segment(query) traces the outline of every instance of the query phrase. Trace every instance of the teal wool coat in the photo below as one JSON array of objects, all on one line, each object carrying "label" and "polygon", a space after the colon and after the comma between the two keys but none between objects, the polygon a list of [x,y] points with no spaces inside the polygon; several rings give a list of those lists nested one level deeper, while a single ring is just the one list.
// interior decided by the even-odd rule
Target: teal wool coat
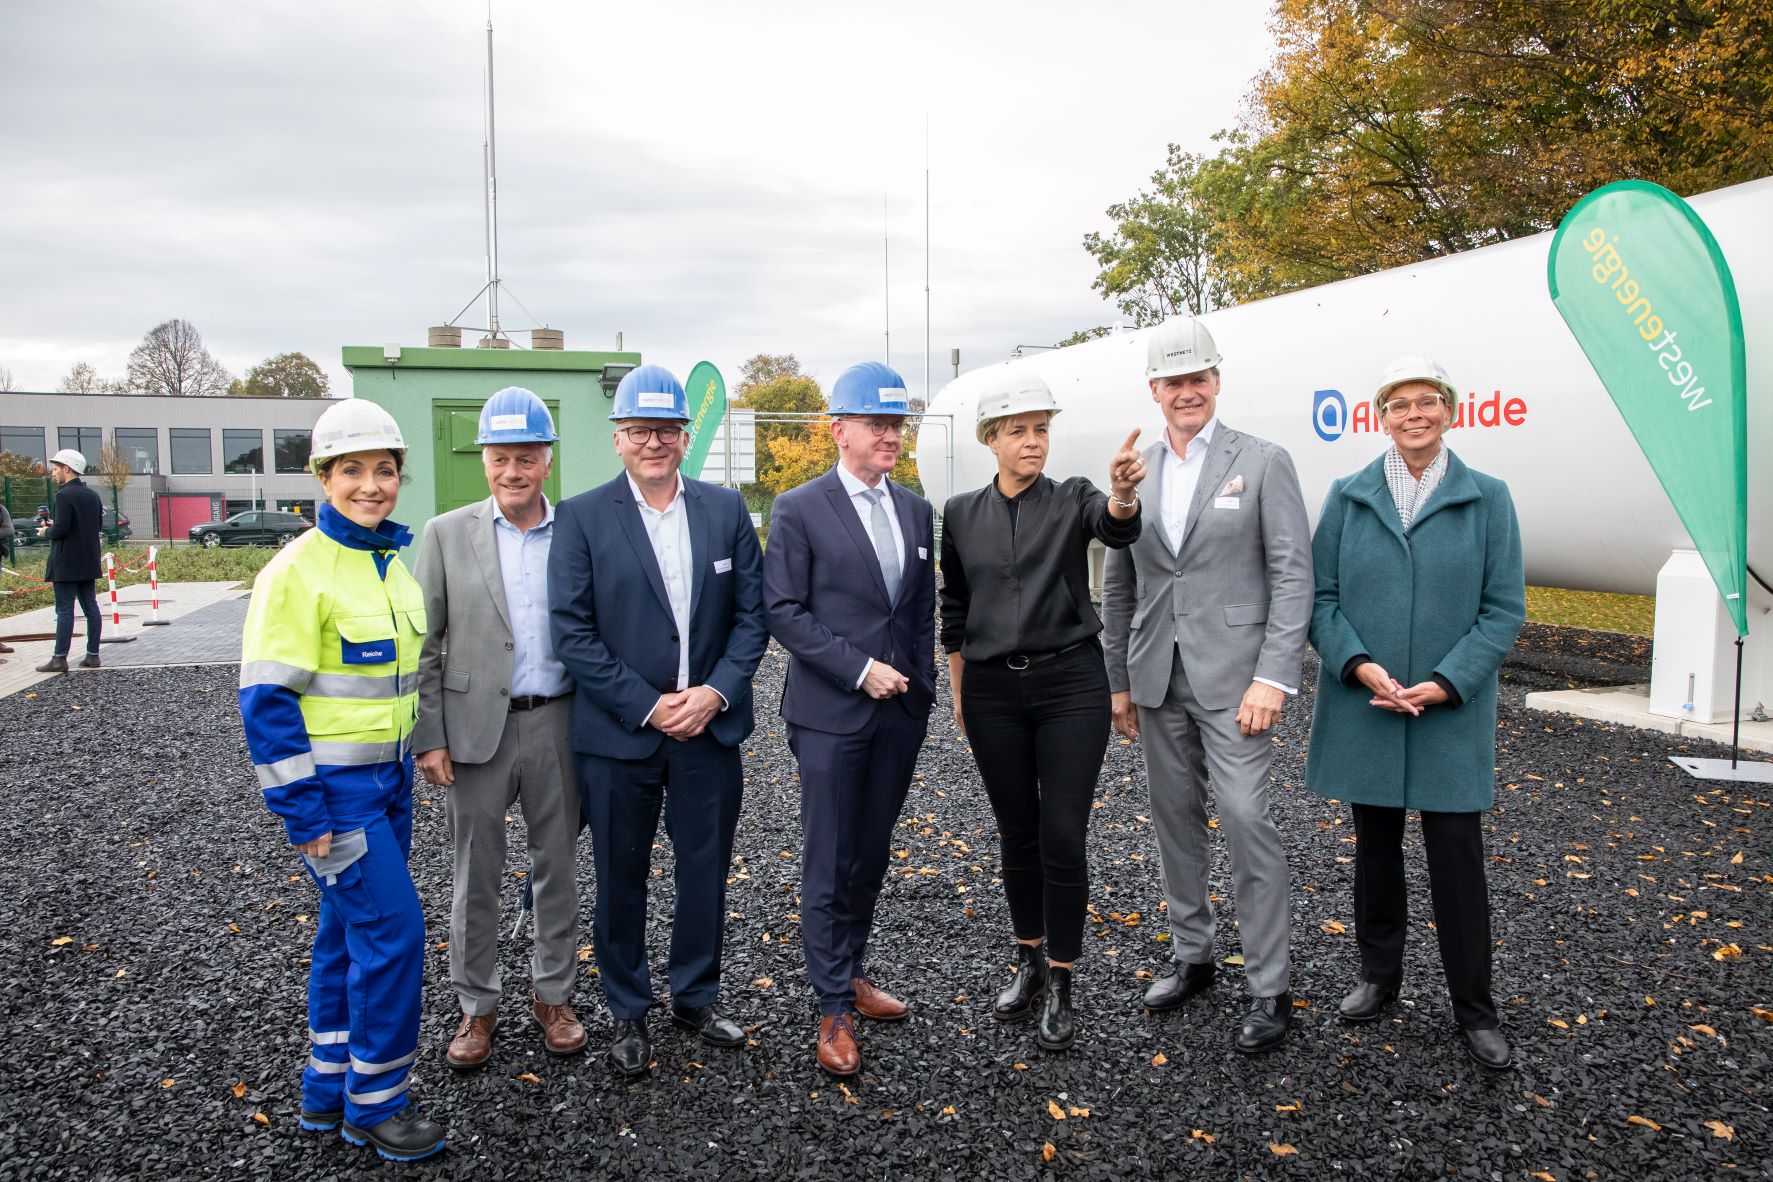
[{"label": "teal wool coat", "polygon": [[[1447,471],[1405,535],[1385,478],[1383,456],[1332,485],[1314,535],[1315,597],[1309,638],[1321,661],[1307,766],[1307,787],[1319,795],[1344,802],[1451,812],[1486,810],[1493,804],[1498,672],[1525,621],[1524,578],[1518,524],[1509,491],[1501,480],[1472,470],[1449,451]],[[1459,704],[1431,706],[1416,718],[1372,707],[1368,689],[1346,685],[1340,676],[1350,659],[1364,652],[1406,687],[1443,675],[1457,691]]]}]

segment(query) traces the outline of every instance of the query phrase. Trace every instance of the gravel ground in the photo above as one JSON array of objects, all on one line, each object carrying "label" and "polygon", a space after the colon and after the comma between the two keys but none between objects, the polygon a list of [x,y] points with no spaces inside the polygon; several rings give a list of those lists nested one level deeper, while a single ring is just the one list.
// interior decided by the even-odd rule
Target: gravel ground
[{"label": "gravel ground", "polygon": [[[540,1177],[923,1177],[1574,1178],[1768,1176],[1773,1055],[1773,800],[1708,787],[1668,765],[1667,754],[1710,746],[1505,706],[1490,841],[1497,985],[1518,1066],[1493,1077],[1467,1061],[1451,1025],[1417,857],[1406,991],[1392,1021],[1345,1028],[1333,1008],[1355,979],[1348,811],[1301,790],[1307,711],[1295,707],[1277,736],[1277,813],[1295,870],[1295,1033],[1284,1049],[1250,1062],[1230,1048],[1245,998],[1236,972],[1183,1015],[1146,1017],[1137,999],[1168,948],[1143,776],[1135,747],[1110,742],[1092,834],[1094,918],[1078,985],[1083,1034],[1071,1054],[1040,1053],[1029,1026],[994,1026],[987,1010],[1012,961],[991,818],[966,747],[944,715],[936,719],[902,823],[875,942],[874,975],[915,1007],[907,1023],[864,1028],[865,1074],[844,1088],[823,1077],[810,1056],[815,1015],[795,941],[798,831],[794,771],[779,720],[767,717],[747,748],[747,793],[729,902],[725,1005],[752,1029],[755,1047],[717,1052],[655,1020],[656,1069],[642,1083],[617,1084],[600,1058],[610,1032],[589,961],[580,999],[593,1050],[577,1060],[550,1060],[524,1012],[524,945],[506,942],[507,1017],[485,1070],[457,1076],[442,1064],[455,1013],[441,945],[430,956],[416,1098],[452,1131],[446,1156],[404,1168],[295,1125],[304,1037],[305,957],[316,899],[258,798],[235,712],[232,667],[74,675],[0,702],[0,1046],[0,1178]],[[1631,673],[1646,657],[1635,641],[1538,629],[1506,674],[1511,690]],[[449,874],[440,797],[421,784],[413,865],[434,943],[446,934]],[[670,850],[659,850],[653,963],[661,980]],[[785,658],[773,648],[759,677],[759,700],[775,703]]]}]

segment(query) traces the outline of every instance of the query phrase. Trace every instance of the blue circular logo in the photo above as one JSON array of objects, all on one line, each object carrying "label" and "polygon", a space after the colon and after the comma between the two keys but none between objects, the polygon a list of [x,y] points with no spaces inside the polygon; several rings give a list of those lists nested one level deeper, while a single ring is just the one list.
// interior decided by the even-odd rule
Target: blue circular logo
[{"label": "blue circular logo", "polygon": [[1348,418],[1346,401],[1339,391],[1332,389],[1314,391],[1312,422],[1317,435],[1325,441],[1333,441],[1341,436],[1347,428]]}]

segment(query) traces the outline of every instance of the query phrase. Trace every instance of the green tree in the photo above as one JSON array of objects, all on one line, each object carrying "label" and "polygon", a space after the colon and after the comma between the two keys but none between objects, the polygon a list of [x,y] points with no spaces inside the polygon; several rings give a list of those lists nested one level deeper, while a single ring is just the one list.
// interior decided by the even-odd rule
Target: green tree
[{"label": "green tree", "polygon": [[799,362],[793,354],[774,354],[760,353],[742,363],[739,382],[734,392],[735,401],[746,402],[748,394],[755,389],[769,384],[783,377],[803,377]]},{"label": "green tree", "polygon": [[1116,225],[1107,236],[1092,231],[1084,236],[1083,245],[1102,268],[1091,285],[1138,326],[1154,324],[1177,314],[1201,314],[1215,306],[1210,247],[1211,217],[1197,184],[1202,158],[1170,144],[1165,166],[1151,175],[1151,191],[1141,191],[1130,200],[1110,206],[1105,213]]},{"label": "green tree", "polygon": [[45,467],[43,463],[30,457],[5,450],[0,450],[0,476],[19,477],[40,477],[45,475]]},{"label": "green tree", "polygon": [[1078,330],[1056,343],[1058,348],[1063,348],[1102,338],[1108,336],[1113,330],[1107,326],[1096,326],[1091,328]]},{"label": "green tree", "polygon": [[328,396],[330,385],[328,377],[316,362],[301,352],[291,352],[272,357],[251,368],[244,377],[229,384],[228,394],[233,396],[279,398],[323,398]]}]

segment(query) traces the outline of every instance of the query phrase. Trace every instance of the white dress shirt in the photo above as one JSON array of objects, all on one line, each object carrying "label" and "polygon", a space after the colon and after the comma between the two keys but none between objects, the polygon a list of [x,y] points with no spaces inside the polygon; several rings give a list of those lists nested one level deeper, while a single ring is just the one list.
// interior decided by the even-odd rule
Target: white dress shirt
[{"label": "white dress shirt", "polygon": [[494,498],[494,531],[501,576],[514,643],[511,693],[512,697],[559,697],[573,690],[570,675],[555,655],[550,636],[547,572],[554,519],[554,507],[543,497],[543,521],[523,532],[508,520]]},{"label": "white dress shirt", "polygon": [[[690,623],[693,561],[682,477],[678,474],[672,502],[663,510],[654,509],[647,501],[643,492],[630,476],[629,481],[665,586],[679,638],[679,659],[676,688],[680,691],[689,687]],[[727,703],[722,695],[722,710]]]},{"label": "white dress shirt", "polygon": [[[865,536],[873,538],[872,510],[873,502],[863,494],[871,488],[839,462],[836,469],[840,480],[861,522]],[[901,525],[894,505],[890,479],[883,477],[877,486],[886,493],[879,501],[888,518],[900,561],[901,583],[906,576],[906,548]],[[857,689],[861,686],[875,662],[870,657],[856,683]]]},{"label": "white dress shirt", "polygon": [[[1160,511],[1161,523],[1173,552],[1179,555],[1186,536],[1187,516],[1194,498],[1218,420],[1214,415],[1186,446],[1186,456],[1177,456],[1168,428],[1165,433],[1163,493]],[[1298,688],[1258,676],[1254,680],[1278,689],[1290,696],[1297,695]]]}]

